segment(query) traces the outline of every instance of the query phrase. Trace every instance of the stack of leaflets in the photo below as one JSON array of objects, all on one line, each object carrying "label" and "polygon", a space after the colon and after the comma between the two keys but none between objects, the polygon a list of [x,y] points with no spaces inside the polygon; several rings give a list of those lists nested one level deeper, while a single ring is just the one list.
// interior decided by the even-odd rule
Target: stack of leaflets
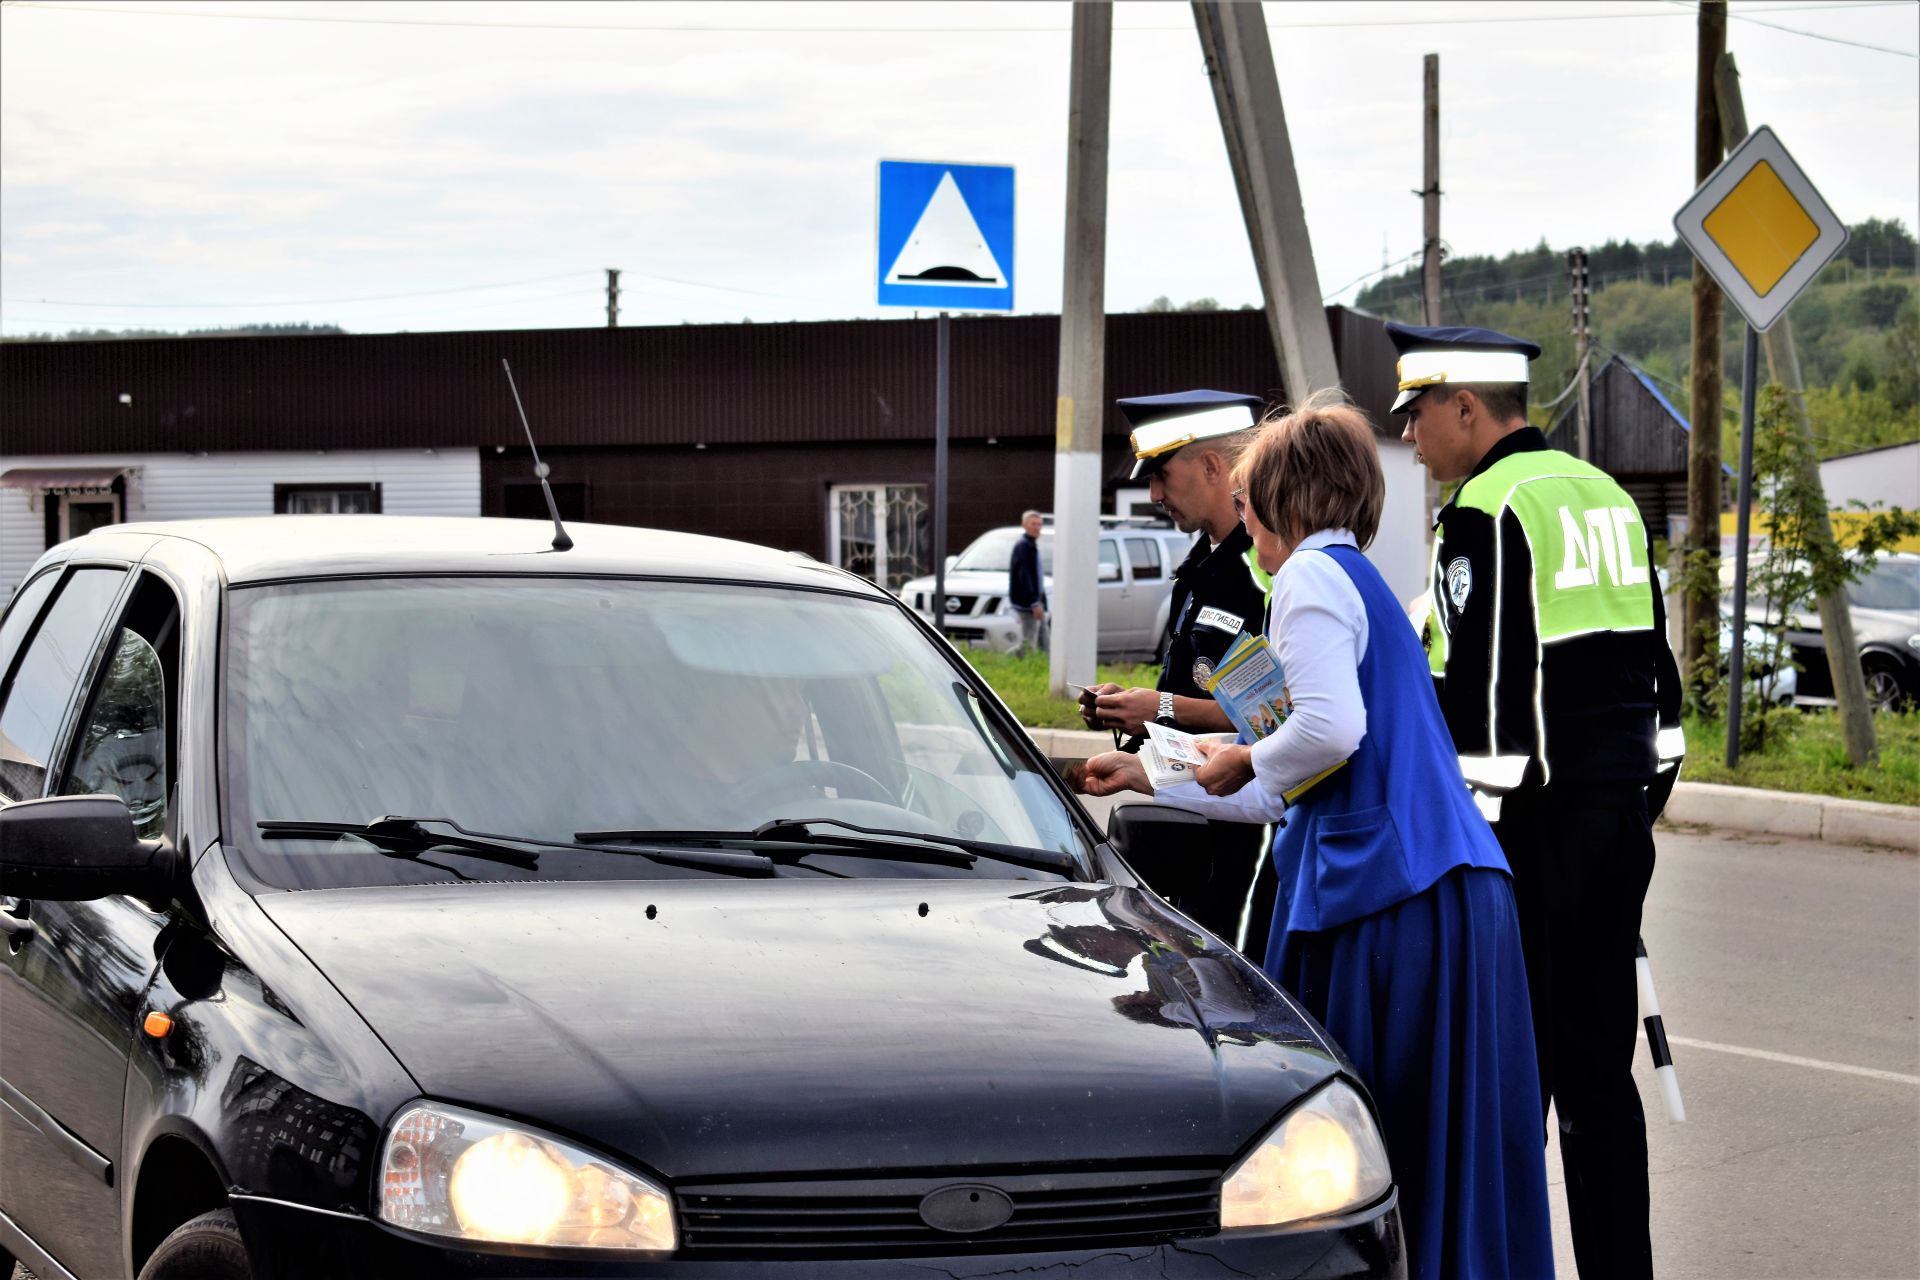
[{"label": "stack of leaflets", "polygon": [[1193,734],[1148,721],[1146,725],[1147,741],[1141,745],[1140,757],[1152,786],[1158,790],[1191,780],[1192,771],[1204,765],[1206,757],[1197,748],[1199,742],[1233,743],[1238,740],[1237,735],[1229,733]]},{"label": "stack of leaflets", "polygon": [[[1238,731],[1237,740],[1248,745],[1274,734],[1293,711],[1282,666],[1266,639],[1242,631],[1224,654],[1207,688]],[[1190,780],[1192,774],[1206,759],[1196,746],[1200,741],[1236,741],[1234,734],[1195,735],[1149,723],[1149,742],[1143,746],[1142,758],[1155,789]],[[1289,804],[1341,767],[1343,761],[1287,791],[1284,797]]]}]

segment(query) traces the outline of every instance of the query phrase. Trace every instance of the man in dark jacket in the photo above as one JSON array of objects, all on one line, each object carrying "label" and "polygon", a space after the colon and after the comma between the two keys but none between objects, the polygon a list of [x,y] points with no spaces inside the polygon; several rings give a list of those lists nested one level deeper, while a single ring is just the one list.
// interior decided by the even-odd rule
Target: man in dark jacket
[{"label": "man in dark jacket", "polygon": [[[1081,695],[1081,714],[1087,725],[1141,736],[1148,720],[1192,732],[1232,732],[1233,726],[1206,686],[1228,646],[1244,631],[1257,635],[1265,631],[1267,582],[1252,554],[1252,543],[1235,510],[1229,472],[1250,439],[1264,403],[1259,397],[1202,390],[1118,400],[1131,426],[1136,460],[1131,479],[1147,481],[1151,497],[1182,532],[1199,534],[1187,559],[1175,570],[1164,662],[1154,690],[1097,684]],[[1268,830],[1260,825],[1214,822],[1206,839],[1211,858],[1194,860],[1186,883],[1153,885],[1181,909],[1250,956],[1263,957],[1273,909],[1274,881],[1265,855]]]},{"label": "man in dark jacket", "polygon": [[1046,599],[1038,542],[1043,522],[1041,513],[1029,509],[1021,517],[1024,536],[1016,541],[1010,557],[1009,601],[1020,620],[1021,638],[1017,653],[1022,654],[1048,648]]},{"label": "man in dark jacket", "polygon": [[1484,329],[1387,325],[1400,356],[1397,413],[1406,415],[1404,438],[1437,481],[1459,485],[1437,517],[1427,648],[1439,700],[1476,803],[1492,824],[1511,866],[1527,967],[1544,1106],[1549,1100],[1557,1117],[1575,1261],[1583,1280],[1650,1278],[1649,1196],[1643,1111],[1631,1071],[1637,1034],[1635,962],[1642,905],[1656,858],[1651,829],[1683,755],[1678,672],[1665,638],[1665,616],[1648,535],[1634,501],[1604,471],[1550,447],[1526,416],[1529,362],[1541,352],[1537,344]]}]

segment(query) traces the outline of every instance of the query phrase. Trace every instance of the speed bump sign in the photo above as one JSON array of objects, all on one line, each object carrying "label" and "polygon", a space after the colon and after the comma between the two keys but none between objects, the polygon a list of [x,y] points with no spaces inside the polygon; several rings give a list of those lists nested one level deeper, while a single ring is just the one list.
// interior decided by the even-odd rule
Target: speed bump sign
[{"label": "speed bump sign", "polygon": [[1717,168],[1673,218],[1677,232],[1753,328],[1762,333],[1770,328],[1798,295],[1846,245],[1847,230],[1768,126],[1753,131]]}]

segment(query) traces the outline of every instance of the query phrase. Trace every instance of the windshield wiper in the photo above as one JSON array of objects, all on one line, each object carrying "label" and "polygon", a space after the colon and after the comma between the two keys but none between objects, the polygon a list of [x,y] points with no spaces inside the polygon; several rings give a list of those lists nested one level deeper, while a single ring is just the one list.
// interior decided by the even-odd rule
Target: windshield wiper
[{"label": "windshield wiper", "polygon": [[[749,831],[649,830],[576,831],[575,839],[591,844],[628,841],[759,844],[813,844],[905,861],[924,861],[971,868],[979,855],[1040,871],[1071,872],[1080,865],[1070,854],[922,831],[866,827],[834,818],[775,818]],[[901,839],[948,846],[956,852],[901,847]],[[815,833],[814,826],[829,826],[860,833],[852,837]]]},{"label": "windshield wiper", "polygon": [[[776,864],[765,855],[721,850],[655,850],[636,848],[611,849],[599,844],[560,842],[529,837],[469,831],[450,819],[404,817],[387,815],[365,824],[301,820],[267,820],[255,824],[267,837],[284,838],[306,835],[349,835],[361,837],[389,856],[412,857],[426,849],[441,847],[457,849],[476,857],[525,870],[538,869],[538,855],[517,845],[642,856],[662,864],[745,875],[772,876]],[[427,824],[451,828],[458,835],[444,835],[427,829]]]}]

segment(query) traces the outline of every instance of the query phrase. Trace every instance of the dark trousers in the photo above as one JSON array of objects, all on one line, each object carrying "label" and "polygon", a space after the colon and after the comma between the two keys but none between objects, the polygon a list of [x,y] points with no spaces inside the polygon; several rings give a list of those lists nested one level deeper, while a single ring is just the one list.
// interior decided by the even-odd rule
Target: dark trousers
[{"label": "dark trousers", "polygon": [[1645,1120],[1631,1068],[1638,1031],[1635,959],[1642,905],[1654,864],[1653,841],[1642,787],[1553,788],[1507,796],[1495,830],[1512,866],[1534,1021],[1543,1110],[1551,1102],[1557,1115],[1576,1264],[1584,1280],[1625,1280],[1652,1276]]},{"label": "dark trousers", "polygon": [[[1149,885],[1214,935],[1233,945],[1238,940],[1243,912],[1247,920],[1247,941],[1238,948],[1258,965],[1265,954],[1268,929],[1274,909],[1273,876],[1269,860],[1261,856],[1267,828],[1259,825],[1214,821],[1209,823],[1203,846],[1205,859],[1187,859],[1165,871],[1145,866],[1135,867]],[[1247,906],[1250,889],[1255,889],[1256,866],[1266,867],[1264,905],[1257,891],[1251,912]]]}]

